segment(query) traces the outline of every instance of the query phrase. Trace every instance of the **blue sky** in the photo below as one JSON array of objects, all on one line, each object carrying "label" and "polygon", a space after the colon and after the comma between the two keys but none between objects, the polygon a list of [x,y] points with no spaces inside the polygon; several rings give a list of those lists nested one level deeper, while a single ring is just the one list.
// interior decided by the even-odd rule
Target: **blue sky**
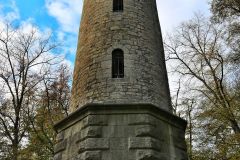
[{"label": "blue sky", "polygon": [[[78,31],[82,9],[82,0],[0,0],[0,21],[6,20],[11,22],[17,26],[27,26],[31,25],[36,26],[42,31],[46,30],[50,30],[58,41],[62,42],[62,51],[65,56],[66,61],[73,66],[76,51]],[[157,0],[159,16],[163,32],[163,34],[173,31],[175,26],[176,26],[181,22],[189,19],[193,16],[194,12],[201,12],[207,15],[209,14],[208,10],[209,6],[206,0]]]}]

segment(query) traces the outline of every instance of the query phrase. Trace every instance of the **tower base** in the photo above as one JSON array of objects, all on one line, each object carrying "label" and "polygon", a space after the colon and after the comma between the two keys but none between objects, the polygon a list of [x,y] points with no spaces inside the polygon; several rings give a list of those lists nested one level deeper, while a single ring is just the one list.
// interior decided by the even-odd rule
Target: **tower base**
[{"label": "tower base", "polygon": [[160,109],[152,105],[148,104],[118,105],[91,104],[83,107],[73,113],[68,117],[55,125],[55,129],[58,133],[57,138],[57,143],[55,146],[55,153],[54,160],[188,160],[185,139],[185,135],[186,121],[170,113]]}]

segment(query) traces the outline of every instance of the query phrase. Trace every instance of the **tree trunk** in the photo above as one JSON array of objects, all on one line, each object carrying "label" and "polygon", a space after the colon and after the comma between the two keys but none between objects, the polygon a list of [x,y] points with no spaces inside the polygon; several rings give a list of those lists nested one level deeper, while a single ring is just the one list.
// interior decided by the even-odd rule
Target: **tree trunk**
[{"label": "tree trunk", "polygon": [[[14,150],[12,151],[13,152],[13,156],[12,157],[13,160],[17,160],[18,159],[18,144],[16,142],[13,143],[12,150]],[[15,141],[15,140],[14,140]]]},{"label": "tree trunk", "polygon": [[13,160],[17,160],[18,158],[19,142],[19,126],[20,116],[19,118],[20,112],[20,105],[18,105],[17,104],[15,113],[16,117],[14,125],[14,131],[13,133],[14,137],[12,146],[13,148]]},{"label": "tree trunk", "polygon": [[235,134],[239,134],[240,132],[240,128],[236,120],[235,119],[231,119],[230,122],[233,130]]}]

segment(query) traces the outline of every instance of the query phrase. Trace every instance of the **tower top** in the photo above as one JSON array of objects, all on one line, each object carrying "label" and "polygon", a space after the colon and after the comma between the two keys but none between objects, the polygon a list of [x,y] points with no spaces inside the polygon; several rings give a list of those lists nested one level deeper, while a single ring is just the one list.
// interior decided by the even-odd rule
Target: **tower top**
[{"label": "tower top", "polygon": [[71,109],[73,111],[87,104],[151,104],[170,112],[171,112],[171,105],[170,98],[167,75],[165,64],[164,52],[156,4],[156,0],[85,0],[83,10],[79,35],[72,90]]}]

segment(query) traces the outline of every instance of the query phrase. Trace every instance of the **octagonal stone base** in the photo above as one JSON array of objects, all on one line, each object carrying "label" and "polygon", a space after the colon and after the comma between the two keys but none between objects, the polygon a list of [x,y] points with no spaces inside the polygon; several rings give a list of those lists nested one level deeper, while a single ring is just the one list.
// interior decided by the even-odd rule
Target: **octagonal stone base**
[{"label": "octagonal stone base", "polygon": [[185,141],[185,135],[186,121],[154,106],[149,104],[123,105],[109,105],[91,104],[83,107],[76,111],[68,117],[55,125],[55,129],[58,133],[57,138],[57,143],[55,146],[55,154],[54,159],[57,160],[188,160]]}]

